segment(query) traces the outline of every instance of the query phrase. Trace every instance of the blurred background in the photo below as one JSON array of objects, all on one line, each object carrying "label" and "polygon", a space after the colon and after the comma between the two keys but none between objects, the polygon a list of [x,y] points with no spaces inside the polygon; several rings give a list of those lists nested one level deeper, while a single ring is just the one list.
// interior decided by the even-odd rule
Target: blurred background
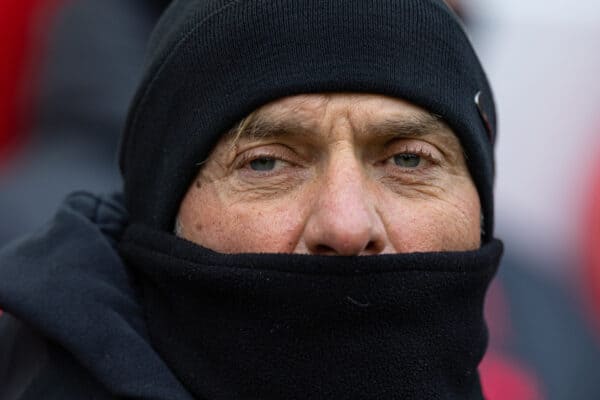
[{"label": "blurred background", "polygon": [[[489,293],[486,311],[490,329],[490,349],[480,369],[487,400],[600,399],[600,78],[600,0],[447,0],[461,16],[494,86],[500,124],[497,144],[496,235],[506,243],[506,252],[500,272]],[[168,0],[0,0],[0,246],[46,222],[67,193],[82,189],[94,192],[119,191],[120,184],[115,154],[130,99],[140,76],[146,40],[152,27]]]},{"label": "blurred background", "polygon": [[[465,0],[461,2],[469,31],[495,90],[500,125],[497,146],[496,215],[496,234],[506,243],[506,251],[500,273],[489,293],[487,315],[491,331],[491,348],[482,370],[493,364],[496,355],[505,356],[498,361],[509,361],[528,377],[522,384],[535,392],[536,398],[561,399],[600,399],[600,361],[598,348],[600,339],[600,81],[597,77],[600,66],[600,0],[565,1],[561,0]],[[533,393],[521,398],[533,398]]]}]

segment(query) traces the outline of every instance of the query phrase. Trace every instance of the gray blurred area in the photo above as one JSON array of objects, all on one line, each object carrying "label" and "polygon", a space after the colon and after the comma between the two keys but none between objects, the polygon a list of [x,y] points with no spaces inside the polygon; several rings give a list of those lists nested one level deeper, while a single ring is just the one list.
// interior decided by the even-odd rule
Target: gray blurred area
[{"label": "gray blurred area", "polygon": [[120,189],[120,179],[116,159],[116,150],[128,107],[141,74],[145,47],[150,32],[166,1],[134,0],[71,0],[64,3],[50,25],[51,29],[39,38],[43,46],[42,65],[35,69],[39,71],[36,82],[38,90],[35,100],[34,121],[31,131],[24,133],[28,138],[27,143],[15,159],[0,176],[0,245],[39,226],[51,217],[64,197],[72,191],[83,189],[94,192],[103,193]]}]

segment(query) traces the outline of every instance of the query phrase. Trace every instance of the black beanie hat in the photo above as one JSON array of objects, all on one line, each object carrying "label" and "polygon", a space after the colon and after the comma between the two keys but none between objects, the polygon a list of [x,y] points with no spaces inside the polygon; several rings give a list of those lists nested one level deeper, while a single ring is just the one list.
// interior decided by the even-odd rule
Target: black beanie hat
[{"label": "black beanie hat", "polygon": [[279,98],[301,93],[354,92],[376,93],[404,99],[442,117],[458,136],[465,152],[469,169],[479,193],[485,225],[484,241],[489,241],[493,233],[493,184],[494,174],[493,141],[496,123],[493,96],[482,67],[458,19],[442,0],[176,0],[165,13],[153,34],[145,77],[132,105],[121,145],[120,164],[123,175],[126,204],[132,220],[163,231],[172,230],[179,206],[201,163],[208,155],[222,134],[251,112],[263,105]]}]

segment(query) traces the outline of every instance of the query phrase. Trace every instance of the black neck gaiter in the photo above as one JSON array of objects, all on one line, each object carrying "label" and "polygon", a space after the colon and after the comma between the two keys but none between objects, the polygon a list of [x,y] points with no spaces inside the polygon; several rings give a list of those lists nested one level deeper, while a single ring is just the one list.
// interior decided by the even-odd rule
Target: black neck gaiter
[{"label": "black neck gaiter", "polygon": [[483,317],[484,294],[497,268],[503,245],[494,240],[476,251],[427,253],[354,257],[265,254],[226,255],[213,252],[169,234],[138,225],[131,225],[119,245],[122,255],[141,280],[146,317],[153,345],[187,388],[199,399],[261,399],[483,399],[476,368],[485,353],[487,332]]}]

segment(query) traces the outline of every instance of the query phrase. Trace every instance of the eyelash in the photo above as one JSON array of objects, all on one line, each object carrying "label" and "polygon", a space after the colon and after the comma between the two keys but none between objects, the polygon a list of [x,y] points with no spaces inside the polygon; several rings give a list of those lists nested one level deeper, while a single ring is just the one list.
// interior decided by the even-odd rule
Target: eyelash
[{"label": "eyelash", "polygon": [[[389,160],[398,155],[405,154],[413,154],[423,158],[425,162],[435,165],[440,165],[440,160],[429,150],[420,145],[404,145],[398,150],[390,151],[389,154],[381,163],[385,164]],[[295,165],[292,162],[286,159],[276,152],[268,150],[263,150],[259,153],[248,152],[241,154],[239,158],[234,164],[234,169],[242,169],[249,165],[253,161],[263,158],[272,159],[291,165]],[[399,166],[395,166],[395,168],[400,169],[414,173],[417,173],[424,168],[415,169],[409,168],[403,168]],[[260,172],[261,176],[266,176],[270,174],[275,174],[279,171],[275,170],[276,171],[266,171]]]},{"label": "eyelash", "polygon": [[431,151],[427,149],[420,145],[412,145],[414,146],[405,145],[398,151],[391,151],[392,154],[387,157],[384,161],[387,161],[392,158],[398,155],[405,154],[413,154],[423,158],[427,161],[435,165],[440,165],[440,160],[436,157],[435,157]]},{"label": "eyelash", "polygon": [[[249,165],[253,161],[264,158],[277,160],[289,164],[293,164],[292,162],[284,159],[280,154],[276,154],[272,151],[265,150],[260,152],[260,154],[250,152],[242,154],[239,159],[235,162],[234,167],[236,169],[241,169]],[[276,171],[269,171],[267,172],[261,172],[260,174],[264,176]]]}]

